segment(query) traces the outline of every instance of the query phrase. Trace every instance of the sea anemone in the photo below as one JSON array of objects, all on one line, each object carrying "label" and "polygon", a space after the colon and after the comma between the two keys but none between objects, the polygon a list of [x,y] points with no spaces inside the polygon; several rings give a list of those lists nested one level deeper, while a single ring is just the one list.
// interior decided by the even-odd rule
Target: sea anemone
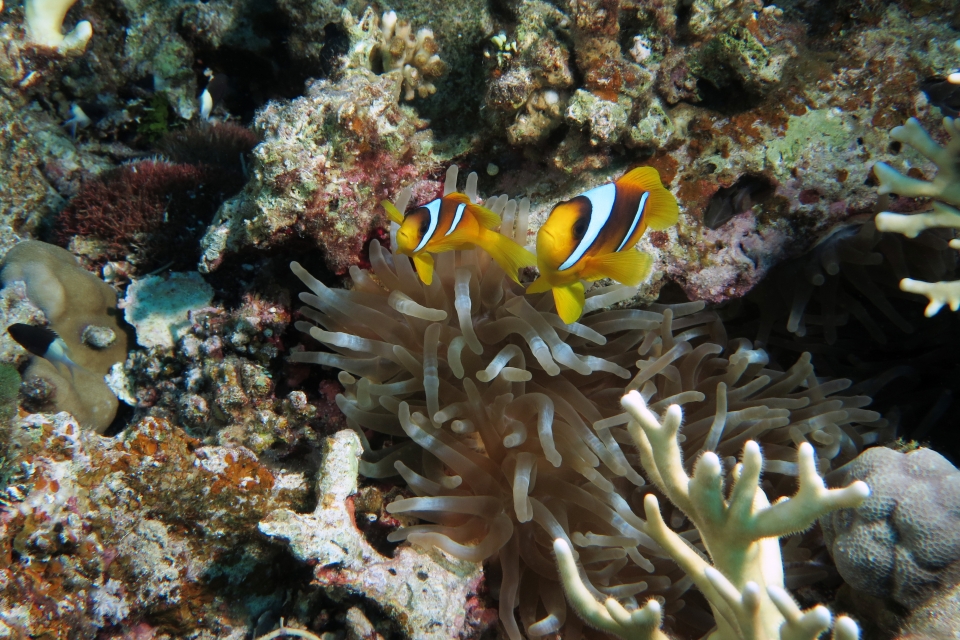
[{"label": "sea anemone", "polygon": [[[611,596],[635,608],[638,594],[660,598],[668,615],[679,610],[692,581],[647,534],[641,517],[643,494],[652,491],[637,470],[642,466],[619,401],[626,392],[637,390],[655,413],[680,404],[686,417],[681,446],[689,464],[702,452],[717,452],[728,474],[746,440],[763,444],[767,475],[763,487],[771,499],[793,493],[798,444],[809,442],[814,448],[821,473],[852,457],[882,435],[886,422],[866,407],[869,397],[839,395],[851,382],[816,378],[808,353],[783,372],[747,340],[729,340],[718,317],[701,302],[612,309],[635,292],[618,284],[589,290],[582,320],[568,326],[558,318],[550,294],[527,296],[479,249],[437,255],[437,279],[423,286],[407,257],[388,253],[374,240],[370,247],[371,271],[351,267],[352,290],[329,289],[294,262],[291,267],[313,293],[301,293],[303,315],[313,321],[296,325],[331,351],[293,353],[291,360],[338,368],[344,389],[336,401],[365,447],[360,472],[373,479],[401,475],[416,497],[394,501],[387,510],[417,517],[429,522],[397,530],[390,537],[476,561],[499,559],[500,617],[509,638],[536,637],[564,629],[565,637],[583,624],[567,610],[552,553],[554,539],[561,538],[575,551],[584,582],[599,601]],[[485,203],[503,216],[502,234],[525,241],[528,204],[500,196]],[[704,607],[689,607],[674,627],[705,631],[713,624]],[[677,510],[666,521],[696,545],[699,535]],[[456,169],[448,171],[444,194],[456,190]],[[476,176],[468,177],[466,194],[476,202]],[[395,205],[403,212],[410,197],[406,190]]]}]

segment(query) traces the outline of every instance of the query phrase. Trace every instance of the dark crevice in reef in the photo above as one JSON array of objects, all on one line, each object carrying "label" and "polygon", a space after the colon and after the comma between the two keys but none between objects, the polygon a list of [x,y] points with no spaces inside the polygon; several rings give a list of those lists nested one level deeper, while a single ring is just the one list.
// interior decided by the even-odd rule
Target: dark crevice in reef
[{"label": "dark crevice in reef", "polygon": [[751,210],[754,204],[763,203],[774,194],[775,186],[769,179],[761,175],[745,174],[738,179],[736,183],[728,187],[720,188],[711,199],[703,216],[703,222],[706,227],[712,230],[721,227],[733,217],[737,215]]},{"label": "dark crevice in reef", "polygon": [[709,80],[702,78],[697,79],[697,89],[701,99],[698,106],[715,111],[726,116],[735,115],[759,107],[763,102],[763,97],[745,87],[725,64],[721,64],[711,72],[715,77],[724,79],[719,85]]},{"label": "dark crevice in reef", "polygon": [[328,76],[331,69],[330,59],[335,59],[346,51],[346,34],[338,25],[329,30],[330,40],[325,44],[324,51],[331,50],[321,61],[313,65],[291,58],[286,44],[290,29],[281,11],[275,10],[258,13],[254,32],[269,41],[269,46],[260,52],[226,45],[215,48],[204,47],[201,43],[193,43],[195,47],[194,71],[198,87],[205,88],[211,80],[203,74],[208,70],[217,75],[227,76],[227,86],[221,98],[223,106],[231,115],[238,116],[244,125],[252,122],[255,112],[270,100],[293,99],[303,94],[304,84],[309,78]]}]

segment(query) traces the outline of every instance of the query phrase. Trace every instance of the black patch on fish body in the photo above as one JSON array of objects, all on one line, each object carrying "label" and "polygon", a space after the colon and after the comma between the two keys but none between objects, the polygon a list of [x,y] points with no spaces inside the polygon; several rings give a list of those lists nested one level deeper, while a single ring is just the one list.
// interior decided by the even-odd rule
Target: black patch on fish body
[{"label": "black patch on fish body", "polygon": [[14,340],[32,354],[44,358],[51,345],[58,337],[56,333],[48,328],[19,323],[8,326],[8,332]]},{"label": "black patch on fish body", "polygon": [[205,90],[210,94],[214,108],[220,104],[228,94],[230,90],[230,82],[227,74],[216,73],[207,85]]},{"label": "black patch on fish body", "polygon": [[960,114],[960,85],[951,83],[944,78],[936,77],[925,81],[920,85],[920,89],[926,96],[930,104],[939,107],[945,116],[956,117]]}]

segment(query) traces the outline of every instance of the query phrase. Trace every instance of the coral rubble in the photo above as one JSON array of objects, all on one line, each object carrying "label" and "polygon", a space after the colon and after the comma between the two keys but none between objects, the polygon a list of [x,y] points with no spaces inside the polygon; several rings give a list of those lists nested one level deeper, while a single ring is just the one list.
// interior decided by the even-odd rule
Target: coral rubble
[{"label": "coral rubble", "polygon": [[258,525],[260,530],[271,537],[287,541],[297,558],[316,565],[315,582],[338,599],[360,596],[372,601],[400,623],[405,637],[438,640],[455,637],[475,637],[495,621],[495,614],[484,610],[476,592],[483,576],[477,562],[451,559],[439,552],[423,553],[412,547],[401,548],[390,558],[384,557],[367,542],[355,523],[353,504],[357,490],[358,466],[362,449],[358,435],[345,429],[327,440],[324,445],[324,462],[318,474],[319,481],[316,490],[318,505],[313,513],[303,515],[287,510],[274,511]]}]

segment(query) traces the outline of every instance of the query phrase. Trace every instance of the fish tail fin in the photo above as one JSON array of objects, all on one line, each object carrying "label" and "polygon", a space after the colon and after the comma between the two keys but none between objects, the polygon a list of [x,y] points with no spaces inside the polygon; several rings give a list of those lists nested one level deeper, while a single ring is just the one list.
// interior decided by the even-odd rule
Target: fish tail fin
[{"label": "fish tail fin", "polygon": [[579,320],[583,312],[585,301],[584,284],[580,281],[571,284],[555,287],[552,290],[557,311],[560,317],[565,324],[571,324]]},{"label": "fish tail fin", "polygon": [[679,216],[679,208],[676,199],[671,192],[662,185],[658,171],[652,167],[639,167],[632,170],[617,180],[617,184],[644,191],[649,192],[648,199],[644,213],[644,219],[648,228],[655,230],[663,230],[677,224]]},{"label": "fish tail fin", "polygon": [[393,203],[388,200],[382,200],[381,205],[385,209],[390,220],[398,224],[402,224],[404,218],[403,213],[399,211]]},{"label": "fish tail fin", "polygon": [[434,267],[434,261],[432,255],[422,252],[413,257],[414,266],[422,282],[429,286],[432,282]]},{"label": "fish tail fin", "polygon": [[607,277],[628,286],[637,286],[645,279],[650,272],[652,265],[652,258],[647,254],[631,248],[619,252],[615,252],[590,258],[585,271],[590,274],[587,280],[596,280]]},{"label": "fish tail fin", "polygon": [[518,271],[523,268],[536,265],[536,258],[534,254],[500,233],[482,229],[476,243],[492,257],[510,278],[519,283]]}]

